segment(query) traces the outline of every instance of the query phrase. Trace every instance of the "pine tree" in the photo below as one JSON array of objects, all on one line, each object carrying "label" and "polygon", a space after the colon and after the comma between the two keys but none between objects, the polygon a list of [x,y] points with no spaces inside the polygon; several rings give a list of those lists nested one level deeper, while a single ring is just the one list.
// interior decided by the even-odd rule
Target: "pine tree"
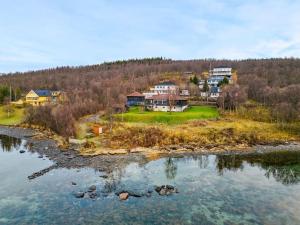
[{"label": "pine tree", "polygon": [[206,92],[210,91],[209,90],[209,86],[207,80],[205,80],[203,87],[203,91]]},{"label": "pine tree", "polygon": [[190,82],[196,84],[194,85],[198,85],[199,81],[200,80],[196,77],[198,76],[193,75],[195,76],[190,78]]}]

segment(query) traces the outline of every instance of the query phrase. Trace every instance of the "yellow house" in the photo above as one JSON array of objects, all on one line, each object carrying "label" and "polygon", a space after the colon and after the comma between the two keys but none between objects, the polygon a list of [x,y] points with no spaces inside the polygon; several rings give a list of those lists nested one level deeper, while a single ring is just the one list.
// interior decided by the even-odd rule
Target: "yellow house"
[{"label": "yellow house", "polygon": [[51,91],[47,90],[31,90],[26,96],[26,103],[30,104],[34,106],[38,106],[47,104],[47,103],[51,102]]},{"label": "yellow house", "polygon": [[66,93],[61,91],[52,91],[51,94],[51,99],[52,103],[60,103],[65,101],[66,99]]}]

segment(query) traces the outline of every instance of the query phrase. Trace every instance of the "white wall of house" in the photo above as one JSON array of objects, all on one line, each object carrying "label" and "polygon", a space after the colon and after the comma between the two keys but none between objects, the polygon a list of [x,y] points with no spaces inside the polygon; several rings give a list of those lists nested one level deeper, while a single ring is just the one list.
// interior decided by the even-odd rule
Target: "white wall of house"
[{"label": "white wall of house", "polygon": [[232,68],[228,68],[224,67],[225,68],[214,68],[211,72],[210,70],[211,76],[231,76],[232,74]]},{"label": "white wall of house", "polygon": [[157,92],[150,91],[152,92],[143,92],[143,95],[146,97],[144,98],[149,98],[155,95],[159,95],[158,94]]},{"label": "white wall of house", "polygon": [[[153,106],[153,111],[157,111],[168,112],[170,111],[170,107],[168,106]],[[173,106],[171,111],[174,112],[182,112],[186,109],[188,108],[187,104],[186,106]]]},{"label": "white wall of house", "polygon": [[218,93],[210,93],[210,97],[214,98],[218,98],[220,95],[219,91]]},{"label": "white wall of house", "polygon": [[181,89],[180,95],[183,96],[189,96],[190,95],[189,90],[183,89],[182,91]]},{"label": "white wall of house", "polygon": [[207,92],[202,92],[200,93],[201,97],[208,97],[209,95],[209,93]]},{"label": "white wall of house", "polygon": [[160,94],[176,94],[178,90],[178,86],[174,85],[155,85],[154,88],[150,89],[153,91]]}]

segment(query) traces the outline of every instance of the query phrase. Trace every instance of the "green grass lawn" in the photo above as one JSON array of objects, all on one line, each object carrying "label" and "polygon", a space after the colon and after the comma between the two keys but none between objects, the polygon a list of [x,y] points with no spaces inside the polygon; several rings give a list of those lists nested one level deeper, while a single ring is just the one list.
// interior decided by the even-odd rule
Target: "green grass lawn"
[{"label": "green grass lawn", "polygon": [[25,109],[21,108],[14,107],[14,112],[8,118],[7,112],[4,111],[4,106],[0,106],[0,125],[15,125],[19,124],[23,121],[24,117],[24,110]]},{"label": "green grass lawn", "polygon": [[160,112],[142,111],[137,107],[131,107],[128,112],[121,114],[115,116],[122,121],[126,122],[145,123],[156,123],[177,124],[181,124],[189,120],[197,120],[215,118],[219,116],[217,109],[215,107],[205,106],[193,106],[183,112]]}]

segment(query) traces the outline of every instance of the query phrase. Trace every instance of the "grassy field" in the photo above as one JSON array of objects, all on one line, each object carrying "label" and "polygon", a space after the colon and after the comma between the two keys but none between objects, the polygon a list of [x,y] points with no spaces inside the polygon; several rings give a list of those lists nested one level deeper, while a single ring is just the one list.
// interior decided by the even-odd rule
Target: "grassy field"
[{"label": "grassy field", "polygon": [[223,148],[233,146],[249,146],[257,144],[268,144],[281,143],[287,141],[299,141],[300,137],[299,134],[294,134],[286,130],[280,129],[277,124],[273,123],[260,122],[246,119],[233,119],[225,117],[215,120],[198,120],[187,121],[186,123],[170,126],[167,124],[159,124],[159,126],[154,124],[132,123],[123,123],[113,129],[113,133],[111,139],[111,148],[117,148],[150,147],[158,146],[179,145],[191,144],[200,147],[204,147],[208,145],[212,145]]},{"label": "grassy field", "polygon": [[217,110],[215,107],[205,106],[192,106],[187,110],[183,112],[156,112],[142,111],[137,107],[131,107],[129,111],[123,114],[116,115],[117,118],[124,122],[145,123],[151,124],[153,123],[176,124],[181,124],[190,120],[200,120],[213,118],[217,118],[219,115]]},{"label": "grassy field", "polygon": [[24,117],[24,110],[23,108],[19,108],[13,107],[14,111],[8,118],[7,112],[4,111],[4,106],[0,106],[0,125],[15,125],[19,124],[23,121]]}]

